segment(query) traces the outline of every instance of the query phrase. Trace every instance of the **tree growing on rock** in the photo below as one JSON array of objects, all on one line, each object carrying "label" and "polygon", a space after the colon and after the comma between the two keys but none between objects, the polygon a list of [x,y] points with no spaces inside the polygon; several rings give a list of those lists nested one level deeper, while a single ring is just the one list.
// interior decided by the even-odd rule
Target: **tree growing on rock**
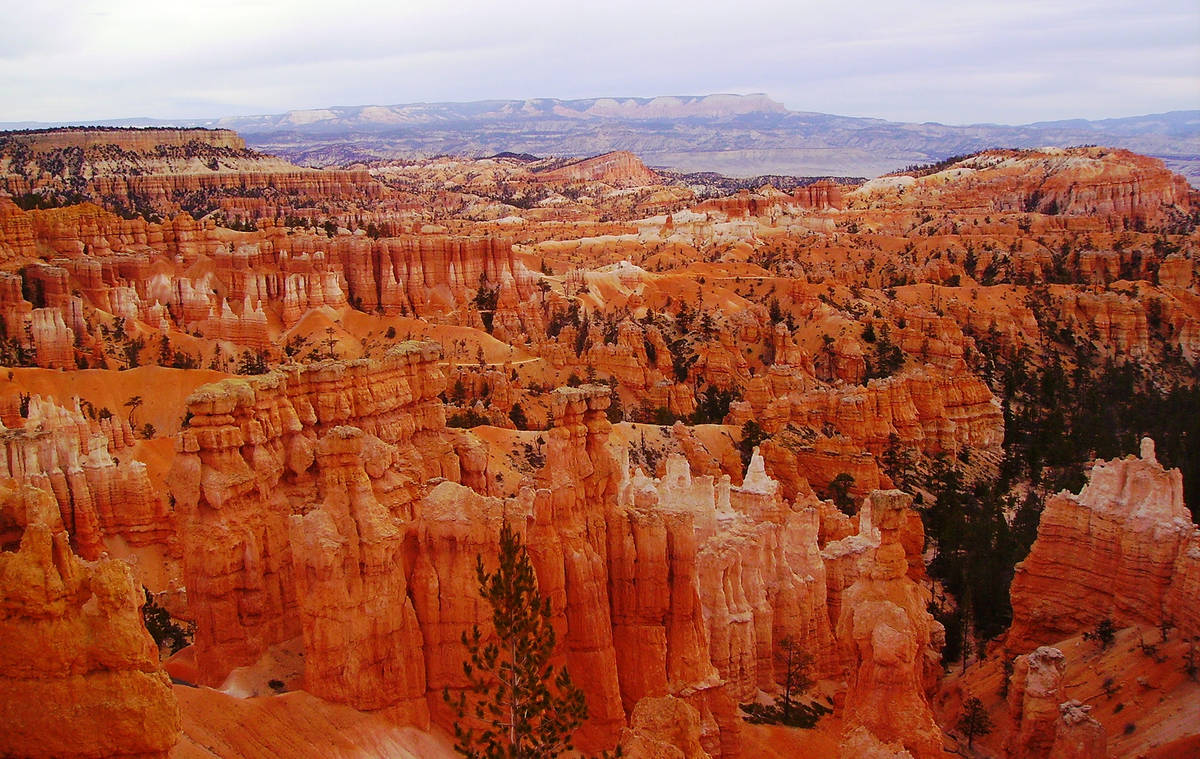
[{"label": "tree growing on rock", "polygon": [[994,726],[987,711],[979,697],[971,697],[964,704],[963,712],[956,726],[968,739],[968,750],[972,749],[974,737],[990,734]]},{"label": "tree growing on rock", "polygon": [[[557,640],[551,621],[551,602],[538,591],[532,564],[519,536],[506,524],[501,528],[499,565],[493,573],[485,571],[482,557],[478,557],[476,569],[481,595],[491,606],[495,637],[486,637],[478,625],[461,637],[470,659],[462,665],[472,688],[456,697],[444,690],[443,697],[459,717],[455,725],[456,750],[469,759],[548,759],[572,750],[571,736],[588,716],[583,692],[575,685],[566,669],[548,664]],[[466,719],[481,723],[482,727],[466,727]]]},{"label": "tree growing on rock", "polygon": [[826,489],[824,497],[832,501],[841,512],[851,516],[856,512],[856,504],[851,493],[854,486],[854,477],[846,472],[841,472],[833,478]]},{"label": "tree growing on rock", "polygon": [[805,651],[790,637],[785,637],[779,642],[780,660],[784,668],[784,690],[781,705],[785,723],[793,718],[795,709],[792,696],[802,695],[813,686],[814,682],[810,674],[813,661],[812,655]]},{"label": "tree growing on rock", "polygon": [[807,692],[814,684],[811,674],[814,658],[789,636],[779,642],[775,660],[782,666],[783,682],[783,691],[772,704],[754,703],[739,706],[746,715],[746,721],[755,724],[768,723],[785,725],[791,727],[812,728],[830,709],[816,702],[806,703],[796,700]]}]

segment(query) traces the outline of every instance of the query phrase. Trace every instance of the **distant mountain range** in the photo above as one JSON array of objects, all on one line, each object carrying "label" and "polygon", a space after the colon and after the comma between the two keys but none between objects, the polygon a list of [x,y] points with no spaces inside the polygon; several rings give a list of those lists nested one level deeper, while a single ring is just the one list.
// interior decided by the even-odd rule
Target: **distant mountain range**
[{"label": "distant mountain range", "polygon": [[[905,167],[993,147],[1027,147],[1096,144],[1125,148],[1162,159],[1171,169],[1186,176],[1193,186],[1200,186],[1200,109],[1111,119],[1050,121],[1014,126],[991,124],[952,126],[935,123],[909,123],[790,110],[763,94],[640,98],[496,100],[461,103],[423,103],[386,106],[361,106],[292,111],[283,114],[184,121],[132,119],[99,123],[126,126],[204,126],[236,129],[251,147],[309,165],[322,166],[392,158],[428,157],[441,154],[484,156],[504,152],[565,156],[595,155],[615,150],[633,151],[651,166],[687,172],[710,171],[729,175],[784,174],[810,176],[874,176]],[[0,128],[28,128],[45,124],[0,124]]]}]

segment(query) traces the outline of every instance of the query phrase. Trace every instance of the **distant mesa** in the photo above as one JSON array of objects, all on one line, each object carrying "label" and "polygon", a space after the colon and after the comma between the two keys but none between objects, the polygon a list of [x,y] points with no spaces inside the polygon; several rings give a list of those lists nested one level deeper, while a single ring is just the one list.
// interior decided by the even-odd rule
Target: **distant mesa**
[{"label": "distant mesa", "polygon": [[[251,147],[309,165],[332,166],[359,161],[456,155],[482,157],[500,154],[583,157],[624,150],[635,152],[646,164],[682,172],[715,172],[739,178],[765,174],[874,177],[914,164],[922,164],[996,147],[1024,148],[1099,145],[1126,149],[1156,157],[1200,187],[1200,111],[1192,110],[1090,121],[1077,119],[1020,125],[911,123],[792,110],[762,93],[648,97],[615,97],[567,100],[550,98],[333,107],[272,114],[179,121],[176,125],[226,128],[238,131]],[[111,123],[164,126],[160,120],[137,119]]]}]

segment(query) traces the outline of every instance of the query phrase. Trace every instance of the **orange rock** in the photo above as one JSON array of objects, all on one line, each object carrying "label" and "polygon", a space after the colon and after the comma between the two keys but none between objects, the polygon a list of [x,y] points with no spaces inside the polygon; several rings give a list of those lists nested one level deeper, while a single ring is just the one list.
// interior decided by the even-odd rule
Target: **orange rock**
[{"label": "orange rock", "polygon": [[0,733],[0,752],[6,756],[39,757],[164,757],[179,736],[179,711],[155,645],[142,622],[140,610],[144,596],[127,564],[118,560],[83,561],[72,552],[53,497],[43,491],[28,487],[0,491],[0,524],[5,525],[4,542],[19,538],[19,548],[0,553],[0,717],[6,727]]},{"label": "orange rock", "polygon": [[928,592],[907,577],[907,566],[901,535],[912,499],[898,491],[874,491],[863,508],[869,512],[870,531],[878,530],[879,538],[865,572],[844,592],[837,629],[838,640],[852,666],[843,712],[847,733],[863,725],[882,743],[899,743],[917,759],[942,755],[941,729],[936,725],[925,691],[926,669],[941,667],[937,662],[938,625],[927,612]]},{"label": "orange rock", "polygon": [[352,426],[364,431],[363,465],[370,473],[374,495],[392,517],[412,518],[421,483],[436,475],[458,480],[461,471],[452,446],[444,436],[444,411],[437,397],[446,385],[436,363],[441,351],[437,344],[412,342],[395,345],[381,361],[326,362],[305,367],[292,366],[258,378],[229,380],[197,391],[189,401],[190,424],[181,434],[170,482],[177,506],[189,605],[197,621],[196,658],[206,682],[219,683],[232,667],[252,663],[268,646],[299,635],[302,627],[293,575],[288,522],[293,514],[304,514],[321,504],[317,482],[321,439],[336,426]]},{"label": "orange rock", "polygon": [[1013,715],[1014,728],[1006,743],[1007,754],[1014,759],[1044,759],[1058,754],[1051,754],[1059,721],[1059,706],[1064,700],[1063,676],[1066,665],[1065,656],[1057,649],[1043,646],[1028,654],[1016,658],[1008,694],[1009,713]]},{"label": "orange rock", "polygon": [[571,162],[561,167],[534,175],[542,182],[598,182],[622,188],[661,184],[662,180],[657,174],[648,168],[633,154],[626,151],[618,151]]},{"label": "orange rock", "polygon": [[1059,720],[1056,725],[1055,739],[1050,755],[1058,759],[1103,759],[1108,756],[1106,734],[1102,725],[1090,716],[1091,707],[1074,700],[1061,704]]},{"label": "orange rock", "polygon": [[683,700],[670,696],[642,698],[633,709],[630,719],[630,727],[622,731],[620,745],[623,755],[632,759],[710,759],[710,755],[702,748],[700,741],[700,713]]},{"label": "orange rock", "polygon": [[1140,458],[1131,457],[1093,464],[1088,482],[1077,496],[1063,492],[1048,501],[1042,515],[1037,538],[1026,560],[1018,565],[1011,590],[1014,618],[1006,643],[1008,650],[1021,651],[1085,630],[1108,616],[1117,623],[1156,626],[1167,617],[1187,636],[1200,631],[1200,616],[1191,600],[1199,576],[1196,528],[1183,501],[1182,476],[1178,470],[1166,470],[1156,461],[1153,442],[1143,438]]},{"label": "orange rock", "polygon": [[363,432],[356,427],[335,427],[318,442],[320,506],[304,515],[290,517],[290,540],[296,594],[301,612],[305,649],[305,683],[314,695],[369,711],[387,707],[410,724],[427,725],[426,683],[420,626],[407,592],[405,575],[395,569],[402,564],[404,534],[374,494],[366,468]]}]

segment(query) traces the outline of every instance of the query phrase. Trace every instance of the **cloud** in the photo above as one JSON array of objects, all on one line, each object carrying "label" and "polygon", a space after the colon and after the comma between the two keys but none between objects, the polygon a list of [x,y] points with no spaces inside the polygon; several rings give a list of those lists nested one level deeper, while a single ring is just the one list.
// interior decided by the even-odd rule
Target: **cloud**
[{"label": "cloud", "polygon": [[204,4],[150,0],[1,2],[8,23],[0,29],[0,120],[65,120],[143,116],[175,118],[249,114],[334,105],[502,98],[682,94],[763,90],[799,110],[961,123],[1107,116],[1200,107],[1200,7],[1192,0],[1152,0],[1134,7],[1124,2],[927,2],[911,4],[868,0],[852,4],[765,0],[673,2],[614,0],[600,4],[539,0],[432,2],[213,0]]}]

